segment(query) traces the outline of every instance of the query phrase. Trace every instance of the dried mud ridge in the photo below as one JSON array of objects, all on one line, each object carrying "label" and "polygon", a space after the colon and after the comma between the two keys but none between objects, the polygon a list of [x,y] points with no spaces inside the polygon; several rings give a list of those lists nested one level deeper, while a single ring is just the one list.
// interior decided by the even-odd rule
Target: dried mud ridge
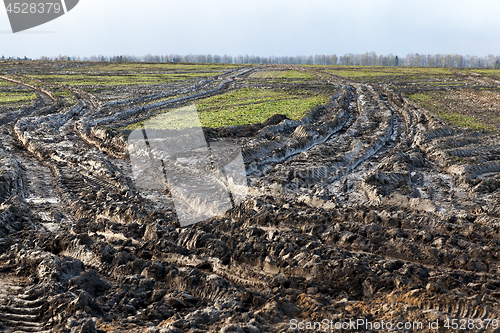
[{"label": "dried mud ridge", "polygon": [[38,92],[38,101],[18,111],[0,113],[0,331],[7,332],[126,332],[288,332],[290,318],[309,320],[363,318],[396,322],[412,320],[424,322],[448,318],[500,319],[500,154],[498,134],[478,133],[451,127],[384,86],[371,86],[350,82],[315,70],[318,80],[333,85],[338,91],[326,105],[315,108],[302,120],[294,121],[275,115],[264,124],[205,131],[208,137],[221,136],[242,146],[250,190],[249,198],[224,215],[181,229],[167,193],[140,193],[134,186],[128,165],[126,133],[109,130],[142,120],[166,108],[186,105],[204,97],[249,85],[243,81],[264,67],[234,70],[193,85],[170,86],[140,95],[132,88],[117,90],[124,98],[105,101],[73,87],[70,91],[80,102],[72,107],[63,106],[49,91],[26,83],[22,75],[10,81]]}]

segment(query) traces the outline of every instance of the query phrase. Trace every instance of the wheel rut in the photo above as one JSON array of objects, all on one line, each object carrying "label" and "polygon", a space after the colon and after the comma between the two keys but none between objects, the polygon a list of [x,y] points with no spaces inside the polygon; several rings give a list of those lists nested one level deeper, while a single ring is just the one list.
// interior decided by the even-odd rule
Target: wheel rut
[{"label": "wheel rut", "polygon": [[47,333],[52,332],[44,323],[41,319],[41,315],[47,308],[44,298],[35,298],[24,292],[29,282],[21,279],[14,275],[4,275],[2,278],[2,284],[0,284],[0,331],[5,333],[26,332],[38,332]]}]

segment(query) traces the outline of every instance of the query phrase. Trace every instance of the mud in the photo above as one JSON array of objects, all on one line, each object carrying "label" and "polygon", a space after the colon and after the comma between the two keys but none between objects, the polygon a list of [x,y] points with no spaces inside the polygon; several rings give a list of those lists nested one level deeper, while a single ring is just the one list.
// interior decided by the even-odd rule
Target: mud
[{"label": "mud", "polygon": [[204,131],[211,143],[221,137],[241,146],[248,177],[249,197],[224,214],[181,229],[168,191],[141,191],[135,186],[130,169],[126,131],[116,129],[193,101],[254,84],[249,75],[266,67],[236,69],[194,84],[154,86],[148,94],[143,86],[116,89],[107,97],[92,95],[83,88],[68,88],[78,103],[69,107],[53,96],[49,89],[27,83],[23,73],[5,78],[40,95],[36,102],[19,111],[1,110],[0,125],[0,331],[11,332],[289,332],[291,319],[313,321],[367,318],[394,322],[414,320],[425,322],[450,319],[500,319],[500,165],[499,134],[478,132],[452,127],[386,86],[357,83],[314,69],[296,68],[315,74],[320,82],[336,91],[327,104],[315,108],[299,121],[277,115],[262,124]]}]

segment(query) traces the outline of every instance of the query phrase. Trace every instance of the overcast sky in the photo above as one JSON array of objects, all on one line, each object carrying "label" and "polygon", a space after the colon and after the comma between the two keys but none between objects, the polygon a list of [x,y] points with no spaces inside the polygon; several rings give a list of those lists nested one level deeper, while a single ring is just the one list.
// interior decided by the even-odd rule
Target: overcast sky
[{"label": "overcast sky", "polygon": [[484,56],[488,54],[500,55],[500,0],[477,0],[473,1],[455,0],[303,0],[127,0],[80,0],[79,4],[71,11],[56,20],[24,32],[12,34],[4,6],[0,8],[0,55],[38,58],[43,55],[51,56],[60,55],[79,56],[128,54],[141,56],[148,53],[155,55],[174,54],[226,54],[235,56],[239,54],[266,56],[362,53],[374,51],[378,54],[393,54],[403,56],[409,53],[434,54],[450,54],[454,53]]}]

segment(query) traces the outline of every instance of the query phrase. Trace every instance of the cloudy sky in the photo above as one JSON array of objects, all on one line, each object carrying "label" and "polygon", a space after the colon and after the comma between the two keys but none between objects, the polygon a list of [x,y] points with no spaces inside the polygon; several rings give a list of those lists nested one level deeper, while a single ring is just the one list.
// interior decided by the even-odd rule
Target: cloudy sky
[{"label": "cloudy sky", "polygon": [[408,53],[477,55],[500,54],[500,0],[421,0],[417,1],[403,0],[183,0],[80,0],[79,4],[70,12],[56,20],[24,32],[12,34],[6,11],[0,7],[0,55],[38,58],[43,55],[52,56],[59,54],[73,56],[109,55],[180,54],[226,54],[235,56],[239,54],[266,56],[362,53],[374,51],[378,54],[404,55]]}]

